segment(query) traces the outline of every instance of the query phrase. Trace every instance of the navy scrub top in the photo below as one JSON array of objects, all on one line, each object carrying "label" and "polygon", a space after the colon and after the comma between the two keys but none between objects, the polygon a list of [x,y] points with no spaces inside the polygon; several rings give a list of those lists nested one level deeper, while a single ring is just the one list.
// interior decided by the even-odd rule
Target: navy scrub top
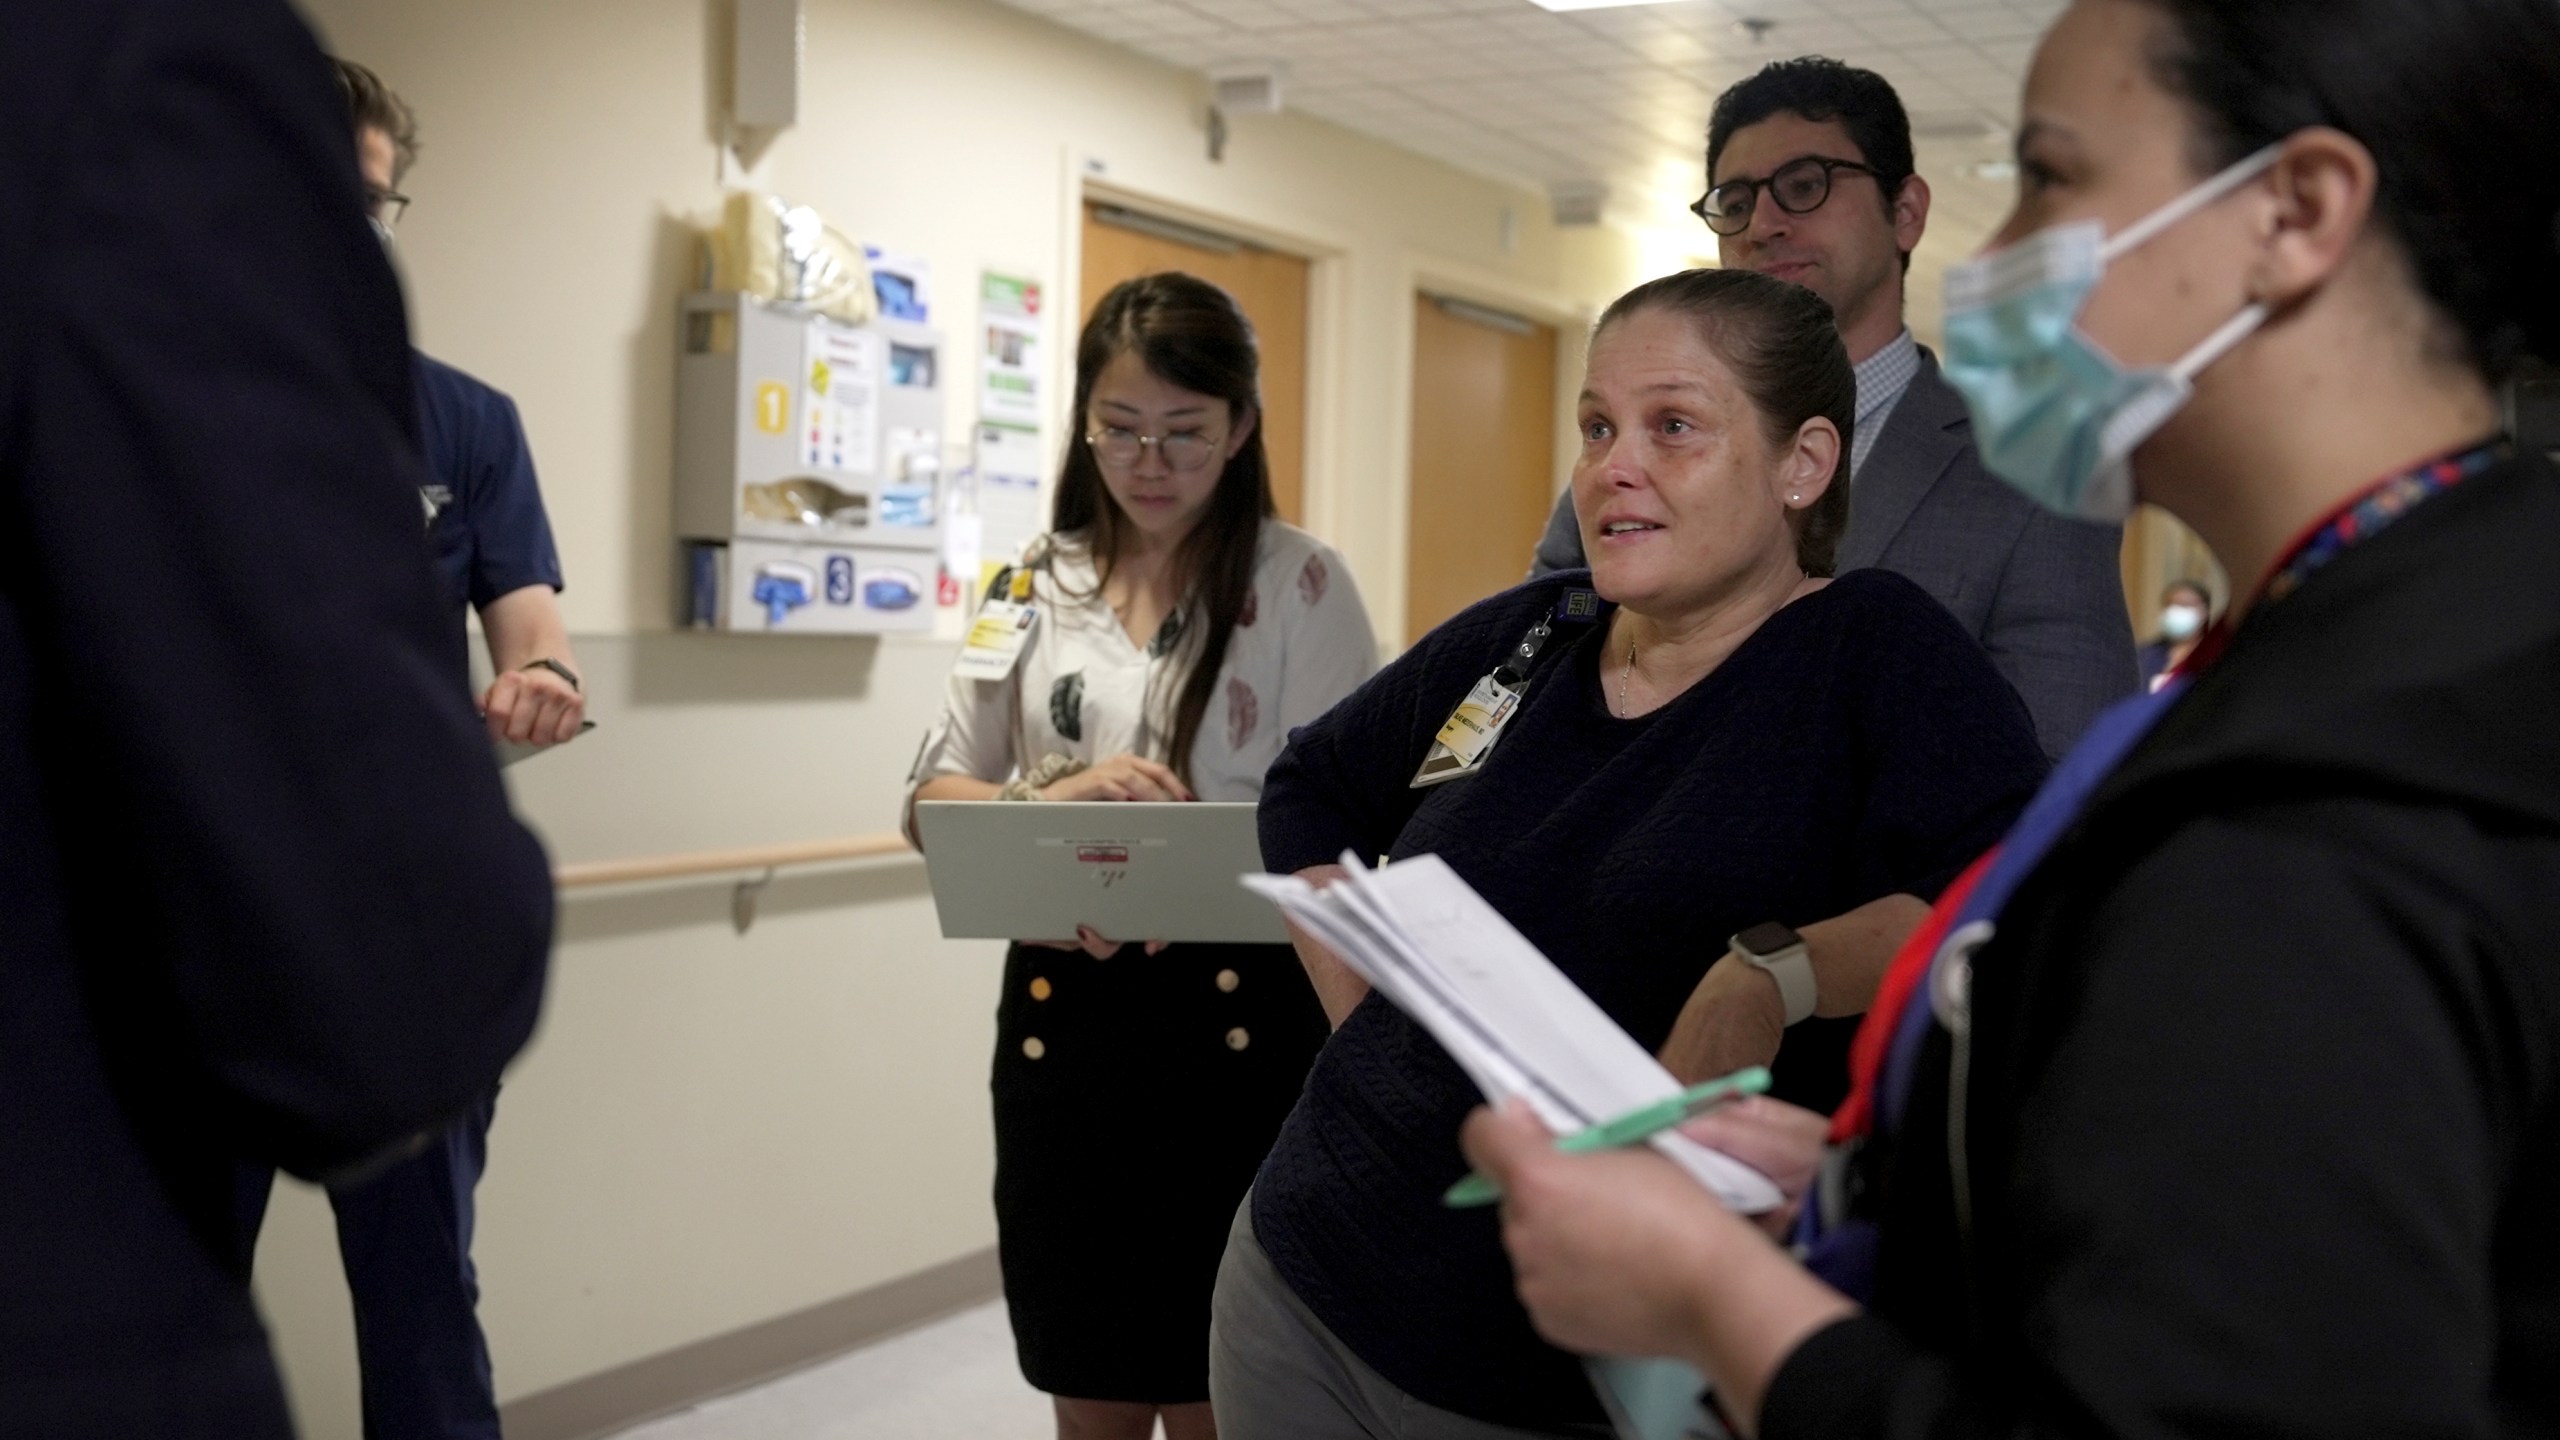
[{"label": "navy scrub top", "polygon": [[425,460],[431,480],[422,492],[431,546],[443,594],[459,619],[465,607],[479,608],[515,590],[537,584],[562,589],[561,569],[518,411],[505,393],[422,353],[414,354]]}]

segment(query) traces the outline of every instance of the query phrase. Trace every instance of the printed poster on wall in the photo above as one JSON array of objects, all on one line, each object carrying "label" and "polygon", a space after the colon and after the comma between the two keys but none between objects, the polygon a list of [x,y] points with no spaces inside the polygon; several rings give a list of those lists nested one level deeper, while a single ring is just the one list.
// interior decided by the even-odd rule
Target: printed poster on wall
[{"label": "printed poster on wall", "polygon": [[1036,281],[990,271],[982,276],[979,408],[982,421],[1035,428],[1040,421],[1039,388],[1042,289]]},{"label": "printed poster on wall", "polygon": [[1039,432],[1024,428],[983,423],[976,428],[975,468],[982,554],[989,563],[1009,563],[1031,539],[1046,528],[1047,517],[1042,502],[1044,454]]},{"label": "printed poster on wall", "polygon": [[880,339],[876,334],[820,320],[807,326],[804,380],[809,392],[801,444],[803,461],[810,467],[866,476],[876,471],[879,446],[879,384],[881,372]]}]

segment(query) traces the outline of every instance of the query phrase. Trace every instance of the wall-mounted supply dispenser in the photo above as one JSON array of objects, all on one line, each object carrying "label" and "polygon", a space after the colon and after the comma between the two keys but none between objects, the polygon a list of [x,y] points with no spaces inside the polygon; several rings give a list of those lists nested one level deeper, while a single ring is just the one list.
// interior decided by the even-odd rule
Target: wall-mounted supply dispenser
[{"label": "wall-mounted supply dispenser", "polygon": [[884,318],[859,327],[734,292],[692,294],[683,301],[676,426],[675,523],[685,550],[685,622],[696,627],[755,633],[859,633],[930,629],[941,540],[943,374],[942,337],[927,327]]}]

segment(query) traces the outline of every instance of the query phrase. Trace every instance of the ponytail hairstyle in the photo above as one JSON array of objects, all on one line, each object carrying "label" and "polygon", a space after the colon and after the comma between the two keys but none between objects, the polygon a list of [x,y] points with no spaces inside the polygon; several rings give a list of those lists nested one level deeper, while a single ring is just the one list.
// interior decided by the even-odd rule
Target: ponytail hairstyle
[{"label": "ponytail hairstyle", "polygon": [[1098,594],[1133,537],[1131,524],[1110,494],[1087,437],[1093,389],[1101,372],[1122,353],[1136,353],[1150,373],[1170,385],[1226,402],[1231,426],[1256,421],[1246,443],[1227,461],[1206,507],[1173,558],[1179,659],[1166,673],[1178,676],[1166,762],[1188,785],[1192,780],[1191,757],[1232,636],[1249,602],[1262,523],[1276,517],[1260,420],[1258,349],[1249,321],[1225,290],[1185,274],[1168,272],[1125,281],[1104,296],[1085,325],[1078,344],[1071,428],[1054,503],[1052,531],[1077,538],[1094,558]]},{"label": "ponytail hairstyle", "polygon": [[2560,123],[2560,2],[2541,0],[2144,0],[2168,20],[2166,41],[2150,59],[2155,79],[2192,108],[2198,138],[2191,168],[2209,174],[2306,126],[2334,127],[2366,147],[2379,171],[2374,216],[2392,237],[2461,360],[2494,386],[2508,380],[2525,356],[2560,359]]}]

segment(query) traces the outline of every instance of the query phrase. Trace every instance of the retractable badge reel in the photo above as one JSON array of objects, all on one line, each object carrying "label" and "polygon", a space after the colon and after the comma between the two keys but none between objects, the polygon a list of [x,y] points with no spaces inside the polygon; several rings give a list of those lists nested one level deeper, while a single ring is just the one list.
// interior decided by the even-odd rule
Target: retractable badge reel
[{"label": "retractable badge reel", "polygon": [[1002,680],[1012,672],[1035,627],[1040,607],[1032,601],[1032,571],[1018,566],[999,578],[970,628],[954,671],[961,677],[978,680]]},{"label": "retractable badge reel", "polygon": [[1526,631],[1498,668],[1479,679],[1440,728],[1423,762],[1410,782],[1412,788],[1426,788],[1475,773],[1484,766],[1503,730],[1518,711],[1539,658],[1560,625],[1584,625],[1598,619],[1602,609],[1595,591],[1577,588],[1564,591],[1554,609]]}]

